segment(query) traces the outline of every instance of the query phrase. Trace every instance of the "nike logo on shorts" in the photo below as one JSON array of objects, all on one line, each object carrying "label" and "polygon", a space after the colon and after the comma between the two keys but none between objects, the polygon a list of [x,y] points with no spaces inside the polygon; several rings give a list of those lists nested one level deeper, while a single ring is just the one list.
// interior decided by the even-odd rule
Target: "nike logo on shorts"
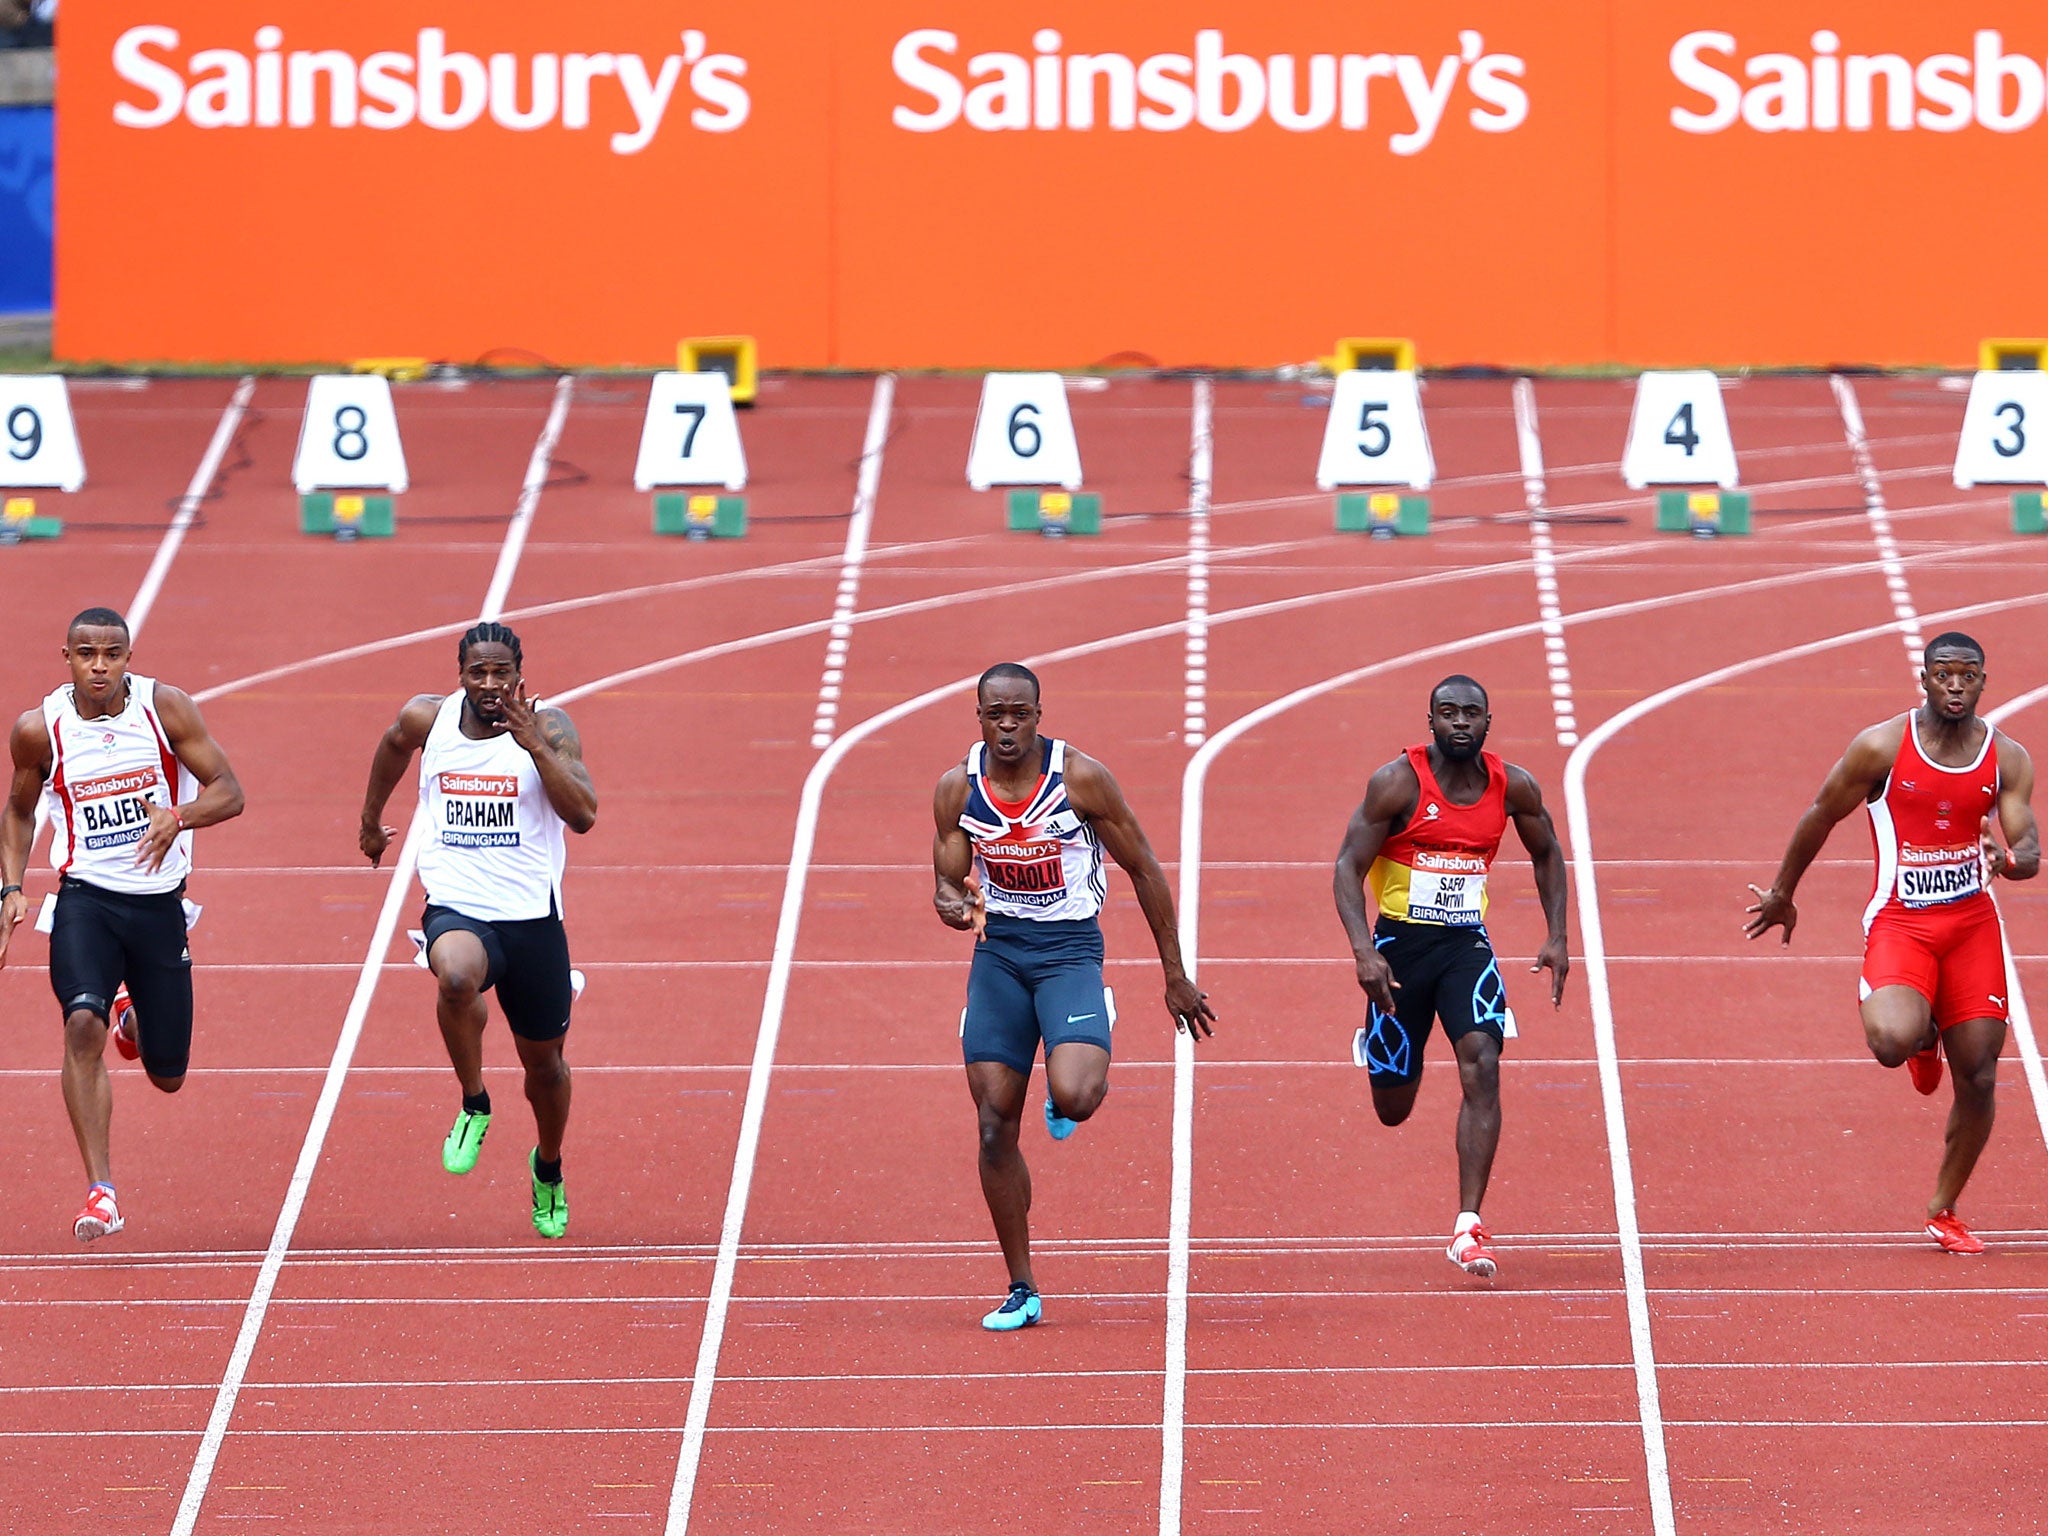
[{"label": "nike logo on shorts", "polygon": [[1069,1024],[1085,1021],[1097,1017],[1093,1012],[1077,1015],[1069,1014],[1066,1021]]}]

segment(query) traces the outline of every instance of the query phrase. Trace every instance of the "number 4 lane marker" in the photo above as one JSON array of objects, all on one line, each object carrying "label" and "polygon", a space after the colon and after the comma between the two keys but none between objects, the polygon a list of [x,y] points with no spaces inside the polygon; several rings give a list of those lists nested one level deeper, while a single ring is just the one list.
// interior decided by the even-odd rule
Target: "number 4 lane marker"
[{"label": "number 4 lane marker", "polygon": [[1715,485],[1732,489],[1738,482],[1736,461],[1718,376],[1707,370],[1643,373],[1639,378],[1623,461],[1623,479],[1633,490],[1652,485]]}]

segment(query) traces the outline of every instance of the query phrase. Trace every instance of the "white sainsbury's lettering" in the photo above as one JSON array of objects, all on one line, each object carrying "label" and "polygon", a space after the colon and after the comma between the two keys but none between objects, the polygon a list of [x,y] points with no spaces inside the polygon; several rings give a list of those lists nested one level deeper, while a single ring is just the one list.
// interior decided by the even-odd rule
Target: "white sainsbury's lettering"
[{"label": "white sainsbury's lettering", "polygon": [[1765,52],[1740,60],[1740,75],[1755,83],[1746,87],[1735,77],[1739,43],[1732,33],[1708,30],[1689,32],[1673,43],[1668,63],[1678,83],[1706,98],[1706,107],[1672,106],[1671,125],[1692,134],[1716,134],[1740,124],[1758,132],[1868,131],[1878,124],[1877,99],[1882,86],[1882,126],[1893,131],[1959,132],[1976,125],[1997,133],[2020,133],[2042,121],[2048,72],[2037,58],[2006,53],[1998,30],[1976,30],[1971,56],[1939,52],[1914,61],[1895,53],[1841,53],[1841,37],[1824,28],[1810,36],[1811,57]]},{"label": "white sainsbury's lettering", "polygon": [[[1062,53],[1064,38],[1050,27],[1034,32],[1032,57],[1010,52],[977,52],[958,74],[959,34],[931,27],[906,33],[895,45],[891,61],[898,81],[930,99],[925,106],[897,105],[891,115],[896,126],[916,133],[938,133],[961,123],[977,131],[1095,129],[1099,104],[1104,125],[1114,131],[1176,132],[1194,125],[1217,132],[1240,132],[1265,118],[1287,132],[1313,132],[1335,124],[1346,131],[1364,131],[1370,122],[1370,84],[1377,77],[1397,85],[1412,125],[1390,134],[1389,146],[1396,155],[1415,155],[1430,145],[1447,113],[1462,69],[1467,90],[1480,104],[1467,112],[1472,127],[1490,133],[1508,133],[1527,120],[1526,61],[1517,55],[1487,52],[1479,31],[1460,31],[1458,52],[1445,55],[1430,72],[1421,56],[1316,53],[1303,62],[1290,53],[1261,59],[1226,51],[1222,30],[1197,30],[1192,54],[1158,53],[1138,60],[1121,53]],[[1306,74],[1306,102],[1297,82]]]},{"label": "white sainsbury's lettering", "polygon": [[527,60],[523,82],[520,55],[503,52],[482,56],[448,49],[444,28],[421,27],[413,52],[379,51],[361,58],[339,49],[283,51],[284,31],[273,24],[256,30],[253,54],[230,48],[200,48],[179,64],[169,55],[181,45],[181,33],[169,26],[142,24],[120,34],[111,57],[119,78],[149,95],[147,102],[118,101],[112,109],[116,124],[154,130],[182,118],[198,128],[310,128],[323,118],[328,127],[391,130],[414,124],[445,132],[468,128],[488,112],[491,122],[515,132],[530,132],[555,124],[574,131],[590,127],[594,81],[614,79],[633,118],[633,128],[611,133],[610,148],[619,155],[637,154],[655,139],[683,71],[699,104],[689,114],[691,125],[704,132],[731,133],[747,121],[752,105],[743,81],[748,61],[735,55],[709,52],[703,31],[682,31],[683,52],[650,63],[637,53],[535,53]]}]

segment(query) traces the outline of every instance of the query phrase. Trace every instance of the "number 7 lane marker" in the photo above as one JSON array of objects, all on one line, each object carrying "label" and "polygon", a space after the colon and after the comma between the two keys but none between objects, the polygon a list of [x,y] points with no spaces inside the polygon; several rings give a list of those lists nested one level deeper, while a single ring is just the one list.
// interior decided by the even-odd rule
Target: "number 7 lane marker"
[{"label": "number 7 lane marker", "polygon": [[[281,1209],[249,1299],[172,1527],[172,1536],[191,1536],[284,1264],[324,1146],[411,883],[425,824],[411,817],[380,911]],[[565,374],[556,385],[552,406],[531,455],[519,498],[479,615],[489,621],[500,614],[524,549],[553,454],[561,435],[573,390],[573,377]]]}]

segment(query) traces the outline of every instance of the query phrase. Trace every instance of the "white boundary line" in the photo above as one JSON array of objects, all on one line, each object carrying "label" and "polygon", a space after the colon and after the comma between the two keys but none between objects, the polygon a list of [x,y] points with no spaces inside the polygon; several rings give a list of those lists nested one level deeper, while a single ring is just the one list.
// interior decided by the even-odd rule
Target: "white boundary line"
[{"label": "white boundary line", "polygon": [[863,444],[855,498],[843,556],[812,731],[812,748],[821,749],[829,745],[836,726],[849,644],[853,633],[851,618],[857,608],[862,569],[867,552],[894,395],[895,375],[884,373],[877,377]]},{"label": "white boundary line", "polygon": [[146,573],[126,616],[132,638],[145,624],[170,568],[216,477],[254,391],[257,379],[252,375],[241,378]]},{"label": "white boundary line", "polygon": [[[1670,702],[1751,672],[1760,666],[1800,659],[1882,636],[1902,634],[1908,621],[1896,619],[1725,665],[1666,688],[1623,708],[1589,733],[1568,759],[1565,777],[1566,810],[1573,829],[1572,855],[1583,952],[1591,999],[1603,1102],[1607,1105],[1609,1139],[1630,1326],[1646,1450],[1650,1458],[1653,1523],[1659,1536],[1672,1536],[1675,1528],[1656,1379],[1641,1237],[1634,1210],[1634,1183],[1621,1098],[1621,1083],[1585,780],[1593,754],[1630,724]],[[2048,593],[1974,604],[1930,616],[1943,621],[2048,603]]]},{"label": "white boundary line", "polygon": [[1540,615],[1544,621],[1544,645],[1557,742],[1569,748],[1578,742],[1576,711],[1558,589],[1557,572],[1533,380],[1522,375],[1513,384],[1513,407],[1525,501],[1531,517],[1531,546]]},{"label": "white boundary line", "polygon": [[1213,380],[1203,375],[1194,381],[1191,417],[1187,549],[1187,580],[1183,733],[1186,744],[1197,747],[1203,741],[1207,724],[1207,625],[1210,602],[1211,507],[1213,491]]},{"label": "white boundary line", "polygon": [[1910,674],[1917,680],[1922,669],[1923,642],[1919,615],[1912,598],[1879,476],[1868,444],[1864,422],[1853,386],[1847,378],[1838,374],[1830,376],[1831,389],[1844,423],[1845,433],[1865,500],[1866,513],[1895,615],[1899,621]]},{"label": "white boundary line", "polygon": [[[2044,1143],[2048,1143],[2048,1075],[2034,1030],[2022,980],[2018,972],[2015,954],[2001,909],[1999,916],[2009,992],[2011,1029],[2020,1057]],[[1994,728],[2006,719],[2048,698],[2048,685],[2018,696],[1989,712],[1985,718]]]},{"label": "white boundary line", "polygon": [[[250,1296],[172,1527],[172,1536],[192,1536],[253,1355],[353,1059],[414,872],[425,823],[415,816],[410,820],[359,976],[267,1249]],[[563,375],[556,385],[553,403],[531,455],[522,489],[479,615],[493,620],[501,610],[523,553],[554,449],[560,438],[574,388],[573,376]]]}]

